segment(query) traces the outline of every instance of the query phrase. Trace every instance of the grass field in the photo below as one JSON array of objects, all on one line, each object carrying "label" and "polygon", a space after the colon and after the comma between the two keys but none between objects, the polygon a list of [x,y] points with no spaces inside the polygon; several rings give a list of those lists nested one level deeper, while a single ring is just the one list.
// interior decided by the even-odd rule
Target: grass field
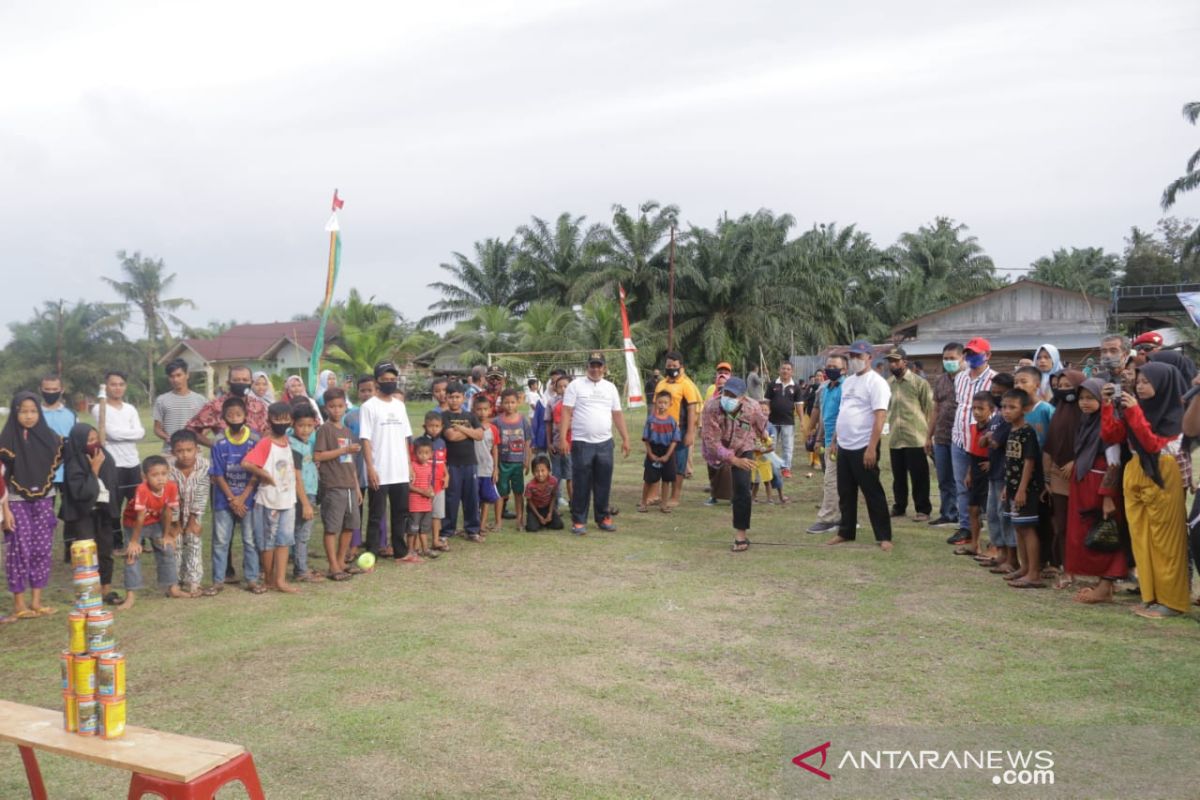
[{"label": "grass field", "polygon": [[[1147,724],[1197,737],[1199,628],[1194,617],[1154,624],[1120,606],[1082,607],[1054,590],[1015,592],[944,545],[946,530],[900,522],[894,552],[881,553],[864,527],[858,544],[829,549],[803,530],[811,523],[821,481],[797,469],[788,506],[755,505],[750,552],[732,555],[729,507],[705,508],[698,480],[687,485],[684,505],[673,515],[634,513],[641,471],[637,455],[618,465],[614,491],[619,531],[578,536],[504,532],[477,546],[456,540],[451,553],[427,565],[384,565],[371,576],[307,586],[299,597],[226,591],[216,598],[172,601],[146,596],[117,620],[116,637],[129,662],[129,719],[134,724],[244,744],[255,756],[268,798],[404,797],[750,798],[799,796],[789,759],[816,743],[797,733],[839,727],[1061,726],[1077,736]],[[0,628],[3,698],[56,709],[60,705],[57,654],[65,645],[70,578],[60,561],[49,596],[59,615]],[[123,797],[128,775],[58,757],[41,758],[50,796],[59,798]],[[0,798],[28,796],[16,748],[0,748]],[[1084,797],[1110,797],[1111,784],[1077,784]],[[892,796],[926,796],[914,784]],[[1157,796],[1157,784],[1148,782],[1140,796]],[[316,568],[324,566],[315,534]]]}]

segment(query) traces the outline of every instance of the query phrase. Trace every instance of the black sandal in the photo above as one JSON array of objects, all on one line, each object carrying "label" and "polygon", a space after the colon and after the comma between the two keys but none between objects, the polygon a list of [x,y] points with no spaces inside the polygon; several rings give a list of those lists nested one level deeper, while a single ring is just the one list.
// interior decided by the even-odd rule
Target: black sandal
[{"label": "black sandal", "polygon": [[328,573],[327,578],[330,580],[340,582],[352,579],[351,573],[344,571]]},{"label": "black sandal", "polygon": [[747,538],[742,540],[735,539],[731,550],[736,553],[740,552],[744,552],[748,550],[751,543],[749,539]]}]

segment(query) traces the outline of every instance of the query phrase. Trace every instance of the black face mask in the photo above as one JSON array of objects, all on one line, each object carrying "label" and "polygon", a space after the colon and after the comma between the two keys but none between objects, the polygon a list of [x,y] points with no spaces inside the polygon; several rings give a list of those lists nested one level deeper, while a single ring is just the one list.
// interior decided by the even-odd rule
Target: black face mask
[{"label": "black face mask", "polygon": [[827,368],[824,369],[824,376],[830,381],[836,383],[842,375],[842,368]]},{"label": "black face mask", "polygon": [[47,406],[56,404],[62,396],[62,391],[57,392],[42,392],[41,395],[44,402]]},{"label": "black face mask", "polygon": [[398,381],[382,381],[377,384],[380,392],[386,395],[391,395],[398,391]]},{"label": "black face mask", "polygon": [[281,423],[271,422],[270,426],[273,434],[277,436],[285,435],[291,426],[290,423]]},{"label": "black face mask", "polygon": [[1078,397],[1076,389],[1072,388],[1067,389],[1053,389],[1052,391],[1054,399],[1067,403],[1072,403],[1076,402]]},{"label": "black face mask", "polygon": [[893,368],[890,370],[892,375],[898,379],[904,375],[906,368]]},{"label": "black face mask", "polygon": [[665,373],[668,378],[675,378],[679,376],[681,371],[680,368],[666,368]]},{"label": "black face mask", "polygon": [[231,383],[229,385],[229,391],[232,396],[244,397],[251,392],[251,384],[247,383]]},{"label": "black face mask", "polygon": [[226,422],[227,430],[235,435],[240,433],[245,426],[245,422],[232,423]]}]

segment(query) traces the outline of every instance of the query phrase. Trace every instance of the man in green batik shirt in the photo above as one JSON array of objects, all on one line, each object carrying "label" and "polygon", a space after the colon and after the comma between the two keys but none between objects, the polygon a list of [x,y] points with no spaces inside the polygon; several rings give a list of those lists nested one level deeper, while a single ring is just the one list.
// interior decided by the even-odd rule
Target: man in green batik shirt
[{"label": "man in green batik shirt", "polygon": [[911,475],[916,522],[927,521],[931,512],[929,467],[925,445],[934,407],[932,391],[928,382],[909,369],[906,352],[901,347],[894,347],[886,356],[891,375],[887,380],[892,393],[888,416],[890,432],[889,445],[893,478],[893,495],[892,518],[905,516],[908,503],[908,480]]}]

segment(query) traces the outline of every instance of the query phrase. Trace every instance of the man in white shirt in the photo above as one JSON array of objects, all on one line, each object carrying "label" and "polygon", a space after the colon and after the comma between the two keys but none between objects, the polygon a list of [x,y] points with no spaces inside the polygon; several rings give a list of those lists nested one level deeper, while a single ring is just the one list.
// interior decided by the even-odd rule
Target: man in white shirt
[{"label": "man in white shirt", "polygon": [[[378,555],[399,560],[406,556],[405,543],[410,475],[408,455],[412,431],[405,404],[398,396],[399,387],[397,367],[390,362],[382,362],[374,368],[378,393],[362,404],[359,415],[360,437],[367,474],[369,508],[366,528],[367,548]],[[385,506],[390,506],[390,547],[382,540],[380,528]]]},{"label": "man in white shirt", "polygon": [[870,343],[860,340],[852,344],[848,351],[849,375],[843,382],[832,452],[837,461],[838,492],[841,514],[839,533],[827,543],[835,545],[853,541],[856,536],[859,489],[863,494],[876,539],[883,551],[892,549],[892,537],[889,508],[881,483],[878,462],[880,441],[890,402],[891,393],[888,384],[871,366],[873,349]]},{"label": "man in white shirt", "polygon": [[585,535],[589,498],[593,501],[594,515],[600,529],[606,531],[616,531],[609,510],[609,502],[614,464],[612,430],[614,423],[621,436],[623,457],[628,457],[630,451],[629,438],[616,387],[604,378],[606,363],[603,354],[593,352],[588,362],[586,375],[575,379],[568,385],[562,400],[563,410],[557,445],[560,452],[568,451],[566,431],[571,431],[572,490],[571,505],[572,525],[571,532],[576,535]]},{"label": "man in white shirt", "polygon": [[[123,503],[131,500],[142,479],[138,445],[146,436],[137,408],[123,400],[127,390],[127,379],[124,373],[113,370],[105,374],[104,423],[100,425],[101,405],[92,405],[91,413],[97,424],[98,430],[102,430],[104,446],[112,457],[117,468],[118,485],[117,490]],[[114,549],[121,549],[124,541],[121,520],[120,515],[113,521]]]}]

